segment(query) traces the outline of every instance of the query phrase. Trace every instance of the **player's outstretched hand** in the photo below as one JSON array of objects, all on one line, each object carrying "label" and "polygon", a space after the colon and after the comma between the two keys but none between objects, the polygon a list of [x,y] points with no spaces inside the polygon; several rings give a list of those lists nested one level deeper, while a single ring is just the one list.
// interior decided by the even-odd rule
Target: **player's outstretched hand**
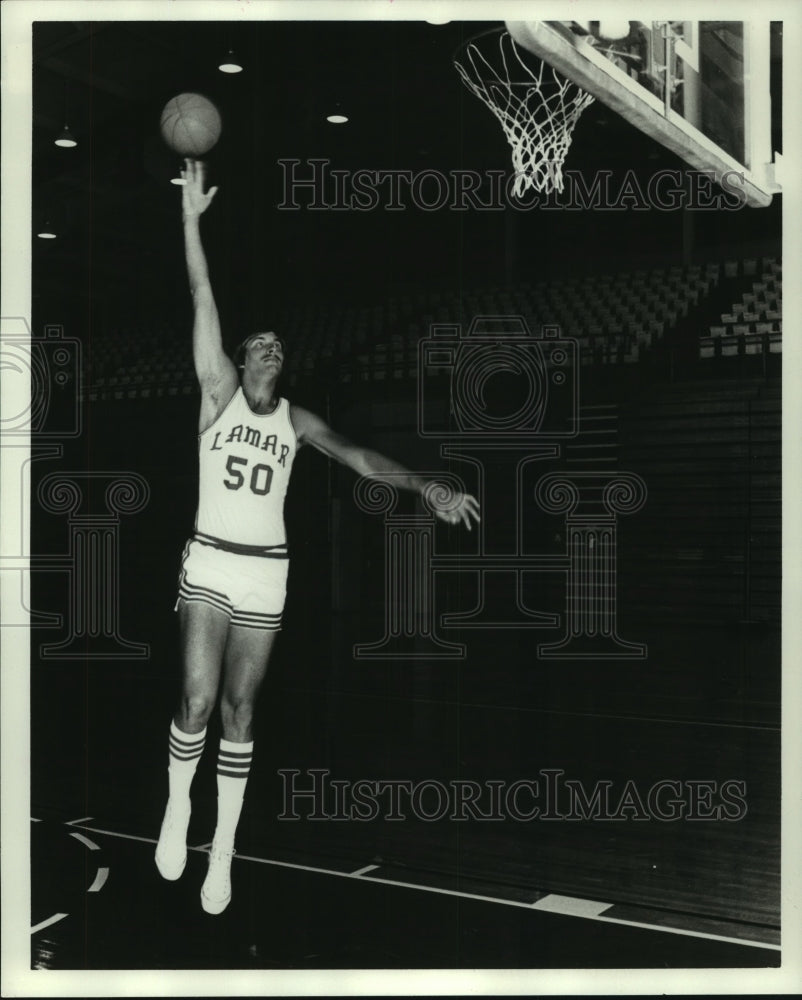
[{"label": "player's outstretched hand", "polygon": [[182,199],[182,207],[184,216],[201,215],[210,205],[218,189],[215,185],[205,193],[206,166],[204,162],[191,159],[185,159],[185,167],[181,171],[181,176],[184,181]]},{"label": "player's outstretched hand", "polygon": [[442,520],[449,524],[457,524],[462,523],[470,532],[473,522],[479,523],[480,518],[478,501],[472,495],[458,492],[451,496],[446,503],[434,505],[435,514]]}]

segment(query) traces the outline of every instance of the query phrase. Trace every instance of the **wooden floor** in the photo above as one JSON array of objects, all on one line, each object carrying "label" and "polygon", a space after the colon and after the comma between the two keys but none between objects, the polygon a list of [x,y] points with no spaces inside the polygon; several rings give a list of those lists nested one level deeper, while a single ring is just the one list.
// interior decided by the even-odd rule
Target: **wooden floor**
[{"label": "wooden floor", "polygon": [[[33,965],[55,968],[196,967],[224,968],[420,967],[645,967],[766,966],[779,964],[779,701],[766,665],[776,661],[778,636],[770,630],[658,630],[636,636],[648,640],[649,659],[636,663],[537,664],[508,643],[505,670],[493,670],[499,643],[472,641],[469,659],[459,664],[332,665],[336,655],[290,627],[260,703],[256,755],[237,841],[234,903],[218,924],[203,915],[196,901],[215,820],[214,754],[207,749],[193,787],[190,864],[180,884],[166,886],[157,876],[151,859],[166,791],[166,734],[175,689],[167,635],[146,665],[39,663],[33,673],[33,923]],[[644,800],[656,781],[677,781],[685,800],[694,781],[712,785],[715,804],[724,781],[743,782],[745,807],[736,819],[659,820],[653,816],[585,819],[420,820],[408,807],[402,820],[311,820],[283,819],[285,782],[278,770],[295,769],[308,786],[312,769],[329,771],[327,780],[475,781],[545,780],[547,771],[580,783],[586,792],[607,781],[614,806],[628,784]]]},{"label": "wooden floor", "polygon": [[[205,856],[194,851],[179,883],[163,883],[152,862],[153,843],[55,824],[34,824],[34,856],[50,855],[51,880],[46,893],[40,891],[34,905],[50,911],[32,935],[32,967],[38,969],[109,969],[542,968],[644,968],[777,967],[780,951],[770,946],[748,946],[721,933],[728,928],[710,928],[706,934],[637,920],[644,913],[623,907],[601,908],[553,894],[494,898],[475,885],[454,891],[439,885],[436,877],[425,883],[388,867],[361,874],[342,867],[325,870],[239,855],[232,866],[234,901],[222,916],[211,918],[201,911],[197,894],[205,872]],[[98,892],[95,869],[109,869],[108,878]]]}]

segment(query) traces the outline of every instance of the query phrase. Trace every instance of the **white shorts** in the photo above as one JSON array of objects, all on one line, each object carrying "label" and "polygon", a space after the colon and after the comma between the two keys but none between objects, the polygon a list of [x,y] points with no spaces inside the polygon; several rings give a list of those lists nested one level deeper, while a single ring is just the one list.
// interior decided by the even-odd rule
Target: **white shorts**
[{"label": "white shorts", "polygon": [[232,625],[272,631],[280,629],[285,600],[289,561],[286,554],[273,556],[240,554],[204,543],[195,538],[187,542],[184,550],[179,578],[179,590],[176,611],[181,601],[198,601],[209,604],[228,615]]}]

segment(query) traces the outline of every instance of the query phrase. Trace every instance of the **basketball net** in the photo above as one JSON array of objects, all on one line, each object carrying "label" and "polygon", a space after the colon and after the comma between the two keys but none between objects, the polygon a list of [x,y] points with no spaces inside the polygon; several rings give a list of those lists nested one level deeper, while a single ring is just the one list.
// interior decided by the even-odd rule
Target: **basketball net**
[{"label": "basketball net", "polygon": [[465,85],[489,107],[501,124],[512,150],[512,160],[515,171],[514,194],[519,197],[531,187],[540,192],[563,191],[562,166],[571,143],[574,129],[582,112],[594,101],[594,97],[541,60],[539,71],[535,71],[524,63],[510,34],[505,31],[500,34],[498,43],[501,65],[494,68],[479,48],[477,39],[466,46],[462,60],[455,58],[454,63]]}]

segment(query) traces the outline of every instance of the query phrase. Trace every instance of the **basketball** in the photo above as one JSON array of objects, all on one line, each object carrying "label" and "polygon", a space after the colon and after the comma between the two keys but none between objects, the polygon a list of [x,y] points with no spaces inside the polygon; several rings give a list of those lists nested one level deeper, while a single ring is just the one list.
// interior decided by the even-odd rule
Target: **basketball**
[{"label": "basketball", "polygon": [[217,108],[208,98],[196,93],[182,93],[170,99],[166,104],[161,114],[160,129],[165,142],[175,152],[183,156],[195,157],[203,155],[213,148],[220,136],[222,128],[221,117]]}]

